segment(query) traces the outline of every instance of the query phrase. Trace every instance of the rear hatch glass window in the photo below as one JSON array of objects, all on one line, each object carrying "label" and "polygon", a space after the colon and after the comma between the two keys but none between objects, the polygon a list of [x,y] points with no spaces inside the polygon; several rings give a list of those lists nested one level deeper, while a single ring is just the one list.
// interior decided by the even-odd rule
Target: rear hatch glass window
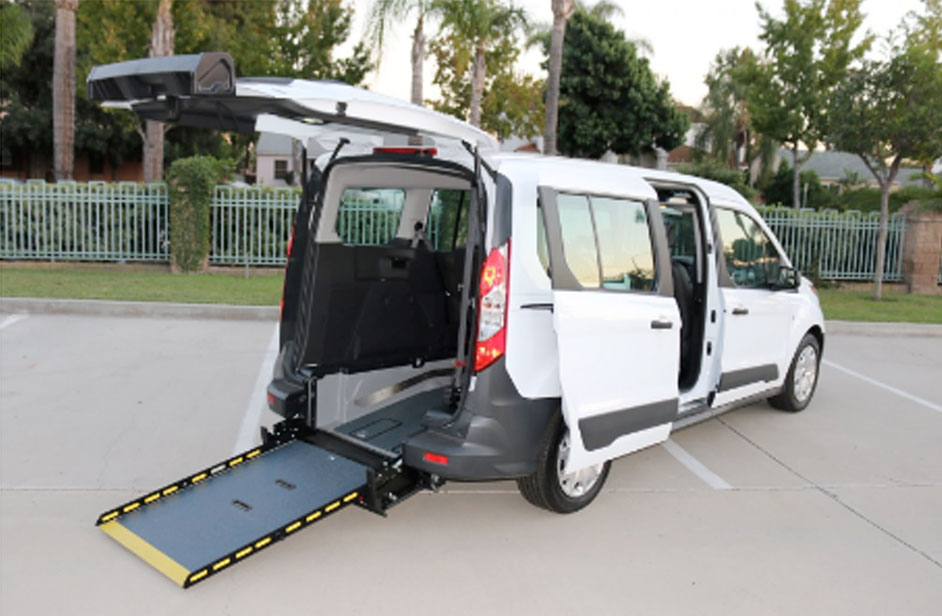
[{"label": "rear hatch glass window", "polygon": [[405,200],[405,190],[397,188],[348,188],[342,193],[335,229],[343,244],[350,245],[383,245],[389,243],[397,234]]},{"label": "rear hatch glass window", "polygon": [[470,190],[450,189],[435,189],[432,195],[426,227],[428,231],[428,238],[433,250],[441,252],[450,252],[465,245],[467,233],[467,213],[470,196]]}]

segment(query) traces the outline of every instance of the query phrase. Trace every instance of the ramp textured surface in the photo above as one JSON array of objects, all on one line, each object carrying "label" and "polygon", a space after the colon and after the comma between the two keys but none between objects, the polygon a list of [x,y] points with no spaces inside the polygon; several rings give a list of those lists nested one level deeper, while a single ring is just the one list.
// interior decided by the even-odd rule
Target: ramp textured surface
[{"label": "ramp textured surface", "polygon": [[291,523],[322,508],[329,514],[336,506],[332,504],[361,488],[366,482],[366,467],[301,441],[292,441],[238,466],[213,476],[174,495],[149,504],[108,523],[103,530],[180,584],[181,570],[188,574],[218,562],[222,558],[284,528],[294,530]]}]

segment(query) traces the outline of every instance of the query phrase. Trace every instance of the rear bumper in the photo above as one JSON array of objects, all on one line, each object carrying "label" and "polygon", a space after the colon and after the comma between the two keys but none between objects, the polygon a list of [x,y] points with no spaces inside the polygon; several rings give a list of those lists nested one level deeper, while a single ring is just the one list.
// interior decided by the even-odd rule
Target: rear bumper
[{"label": "rear bumper", "polygon": [[[554,426],[559,410],[559,401],[553,398],[529,399],[522,397],[511,381],[503,357],[477,376],[474,388],[465,406],[455,417],[427,416],[427,430],[411,438],[404,444],[404,461],[408,466],[452,480],[476,481],[513,478],[529,475],[535,471],[540,449],[548,430]],[[435,454],[432,459],[447,458],[447,464],[426,460],[425,453]],[[449,423],[443,423],[439,418],[446,418]]]}]

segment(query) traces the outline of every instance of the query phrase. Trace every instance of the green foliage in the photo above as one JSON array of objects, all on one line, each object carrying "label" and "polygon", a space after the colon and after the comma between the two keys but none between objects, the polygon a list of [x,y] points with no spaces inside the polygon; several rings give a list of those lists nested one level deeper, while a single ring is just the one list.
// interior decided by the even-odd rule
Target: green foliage
[{"label": "green foliage", "polygon": [[895,48],[892,57],[884,61],[867,61],[857,70],[850,73],[838,89],[831,103],[830,114],[832,118],[828,139],[836,148],[855,153],[861,157],[881,184],[890,184],[903,158],[929,162],[942,155],[942,64],[937,51],[914,44]]},{"label": "green foliage", "polygon": [[203,269],[209,254],[210,242],[210,205],[215,185],[220,176],[221,169],[218,161],[212,157],[194,156],[178,160],[172,164],[168,173],[169,219],[170,246],[172,261],[185,272],[191,272]]},{"label": "green foliage", "polygon": [[[0,146],[5,156],[24,155],[32,152],[38,158],[52,156],[52,105],[51,70],[53,63],[55,20],[55,4],[50,0],[25,0],[17,4],[29,18],[34,35],[30,46],[22,56],[19,65],[4,67],[0,75],[0,100],[2,104],[3,119],[0,123]],[[33,169],[33,174],[41,176],[46,169]],[[48,78],[37,78],[44,75]]]},{"label": "green foliage", "polygon": [[34,32],[29,15],[21,6],[5,0],[0,5],[0,70],[4,70],[8,67],[19,65],[23,55],[28,49],[33,40]]},{"label": "green foliage", "polygon": [[[340,79],[353,84],[360,83],[370,67],[368,53],[362,45],[356,46],[348,58],[334,58],[335,48],[350,36],[352,28],[352,8],[339,0],[278,0],[274,2],[250,0],[173,0],[176,54],[215,50],[230,51],[240,75],[279,75],[292,77]],[[114,169],[126,159],[140,159],[140,123],[133,114],[88,103],[84,83],[91,66],[146,56],[158,0],[91,0],[80,3],[76,16],[77,87],[75,141],[77,150],[94,152],[110,160]],[[51,0],[21,0],[14,5],[3,1],[3,49],[16,38],[8,36],[8,16],[17,11],[28,17],[34,34],[19,66],[3,66],[0,76],[0,98],[5,116],[0,124],[0,145],[4,156],[38,161],[52,156],[51,80],[37,76],[50,76],[53,56],[55,3]],[[238,159],[240,166],[248,165],[250,136],[223,136],[215,132],[175,126],[168,131],[164,152],[167,162],[183,156],[199,154]],[[45,169],[34,168],[29,175],[41,177]]]},{"label": "green foliage", "polygon": [[718,161],[709,159],[706,159],[689,164],[679,165],[677,170],[682,173],[709,179],[729,186],[741,194],[749,200],[756,195],[756,191],[749,186],[744,172],[734,169],[730,169],[728,165]]},{"label": "green foliage", "polygon": [[[442,90],[443,100],[430,103],[432,107],[498,133],[502,139],[514,133],[531,136],[542,131],[543,107],[540,101],[544,84],[529,76],[514,74],[513,66],[519,55],[518,37],[528,25],[524,12],[500,0],[432,0],[429,12],[441,18],[439,36],[429,45],[438,65],[434,81]],[[477,85],[480,91],[475,90],[475,63],[479,63],[484,82]]]},{"label": "green foliage", "polygon": [[[518,38],[514,32],[492,43],[492,48],[485,52],[487,71],[482,108],[482,129],[495,133],[501,140],[513,136],[532,137],[542,132],[544,108],[542,97],[544,82],[514,69],[520,53]],[[433,82],[440,87],[441,98],[427,102],[433,109],[467,120],[471,99],[472,45],[453,32],[445,32],[429,44],[431,54],[436,60],[437,67]]]},{"label": "green foliage", "polygon": [[[863,20],[859,0],[784,0],[785,17],[779,21],[758,4],[762,28],[760,38],[766,45],[763,59],[744,67],[742,77],[748,85],[747,104],[753,127],[760,133],[787,146],[795,153],[802,143],[809,153],[827,134],[827,103],[836,84],[842,80],[851,63],[861,58],[870,46],[873,38],[868,34],[861,38],[854,37]],[[793,204],[801,199],[793,176],[793,192],[786,202]],[[793,160],[793,165],[796,170],[801,161]]]},{"label": "green foliage", "polygon": [[925,189],[926,193],[916,199],[920,201],[920,209],[924,211],[930,211],[942,213],[942,175],[937,176],[927,172],[923,177],[931,185]]},{"label": "green foliage", "polygon": [[[801,196],[802,200],[801,206],[816,209],[838,208],[838,196],[836,188],[823,186],[818,175],[814,170],[807,170],[800,173]],[[793,170],[787,162],[783,161],[766,186],[762,187],[761,194],[764,203],[772,204],[783,203],[792,203],[792,192]]]},{"label": "green foliage", "polygon": [[868,35],[854,45],[853,39],[863,20],[859,0],[785,0],[785,19],[776,19],[759,4],[762,33],[759,38],[766,43],[765,61],[755,63],[744,76],[749,84],[748,105],[756,129],[784,144],[793,145],[803,143],[810,152],[823,137],[826,130],[826,103],[831,90],[844,76],[850,63],[862,57],[871,44],[872,37]]},{"label": "green foliage", "polygon": [[[701,104],[703,111],[703,128],[696,136],[695,146],[699,152],[708,152],[710,157],[732,168],[736,168],[741,164],[750,168],[758,160],[760,164],[759,183],[763,184],[768,181],[777,146],[773,139],[758,132],[753,125],[748,105],[749,93],[748,75],[755,69],[757,59],[752,49],[735,47],[718,53],[704,81],[708,88],[708,92]],[[740,161],[739,151],[744,155]]]},{"label": "green foliage", "polygon": [[635,154],[649,150],[656,146],[669,150],[681,144],[689,123],[687,116],[676,107],[671,99],[668,81],[655,78],[646,58],[639,56],[635,45],[625,39],[624,33],[605,21],[583,10],[577,10],[569,20],[564,43],[560,91],[558,150],[572,156],[599,158],[607,151]]}]

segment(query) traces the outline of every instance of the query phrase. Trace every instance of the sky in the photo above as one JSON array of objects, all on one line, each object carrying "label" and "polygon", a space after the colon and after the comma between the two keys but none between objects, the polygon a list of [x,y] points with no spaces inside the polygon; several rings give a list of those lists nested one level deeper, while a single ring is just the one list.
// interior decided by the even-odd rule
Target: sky
[{"label": "sky", "polygon": [[[624,12],[612,19],[615,26],[624,31],[630,39],[646,39],[654,47],[650,60],[653,71],[668,80],[675,100],[696,107],[707,93],[703,80],[713,59],[720,50],[738,46],[761,50],[759,15],[753,0],[613,0]],[[414,20],[389,29],[379,69],[368,75],[365,84],[372,90],[402,99],[409,100],[411,79],[410,48]],[[863,0],[862,6],[866,17],[864,28],[882,37],[898,24],[905,14],[922,6],[920,0]],[[353,0],[355,16],[351,40],[338,51],[341,56],[347,53],[354,41],[365,36],[365,22],[372,0]],[[534,22],[548,24],[552,22],[551,0],[514,0],[515,5],[525,10]],[[525,71],[541,77],[542,53],[532,50],[524,56],[520,66]],[[434,98],[437,94],[430,83],[434,72],[433,61],[427,60],[425,68],[425,98]],[[766,0],[761,3],[776,16],[782,16],[782,0]],[[432,24],[425,33],[429,38],[434,35],[436,26]]]}]

